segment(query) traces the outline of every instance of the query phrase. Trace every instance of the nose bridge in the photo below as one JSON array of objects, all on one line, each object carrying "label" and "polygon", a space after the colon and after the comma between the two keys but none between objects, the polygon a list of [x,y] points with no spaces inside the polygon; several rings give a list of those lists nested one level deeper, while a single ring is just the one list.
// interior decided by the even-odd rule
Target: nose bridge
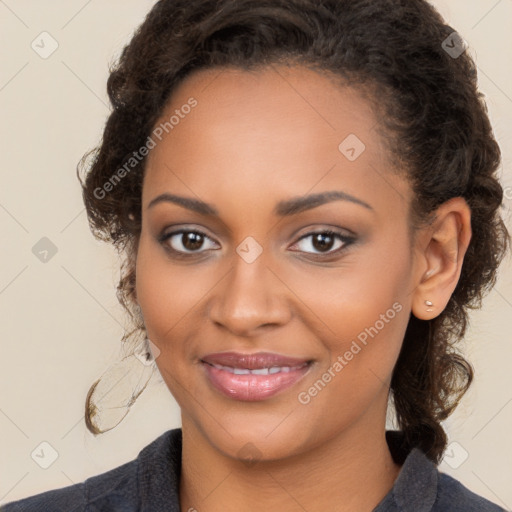
[{"label": "nose bridge", "polygon": [[289,312],[283,295],[284,287],[268,267],[268,259],[261,250],[256,247],[253,240],[246,240],[239,245],[233,258],[233,265],[224,282],[223,286],[215,296],[214,301],[210,308],[210,316],[212,321],[239,335],[247,335],[259,327],[265,325],[278,325],[286,322],[289,317]]}]

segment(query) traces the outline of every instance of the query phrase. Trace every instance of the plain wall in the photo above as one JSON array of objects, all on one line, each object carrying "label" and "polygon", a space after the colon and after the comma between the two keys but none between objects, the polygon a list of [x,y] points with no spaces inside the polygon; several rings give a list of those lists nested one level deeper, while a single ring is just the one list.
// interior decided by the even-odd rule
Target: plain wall
[{"label": "plain wall", "polygon": [[[94,240],[89,230],[75,170],[82,155],[98,143],[109,111],[106,87],[109,66],[154,3],[150,0],[66,1],[9,0],[0,4],[0,16],[2,47],[0,84],[1,140],[0,224],[1,229],[0,276],[1,351],[0,364],[0,503],[76,483],[135,458],[140,450],[165,430],[180,426],[179,408],[157,374],[119,427],[96,438],[87,431],[84,421],[84,400],[89,387],[121,354],[120,340],[126,318],[115,296],[119,263],[113,249]],[[485,300],[483,310],[474,313],[464,350],[476,370],[476,381],[456,411],[445,423],[451,444],[440,467],[475,492],[510,510],[512,506],[512,437],[512,398],[510,318],[512,314],[512,271],[509,258],[503,263],[496,287]],[[504,214],[509,224],[512,199],[512,33],[512,2],[508,0],[438,0],[433,2],[468,43],[480,71],[480,88],[485,94],[497,138],[503,150],[502,180],[506,190]],[[30,46],[43,30],[49,32],[59,45],[53,54],[44,60]],[[48,469],[42,469],[30,455],[44,441],[50,443],[59,456]],[[57,251],[45,264],[34,255],[33,248],[44,236],[51,240]]]}]

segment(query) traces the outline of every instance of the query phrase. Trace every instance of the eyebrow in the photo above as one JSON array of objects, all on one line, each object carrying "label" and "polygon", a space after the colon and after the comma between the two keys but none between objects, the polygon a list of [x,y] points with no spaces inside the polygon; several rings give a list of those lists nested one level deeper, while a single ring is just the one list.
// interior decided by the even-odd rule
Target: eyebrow
[{"label": "eyebrow", "polygon": [[[273,211],[274,215],[283,217],[287,216],[291,216],[302,212],[336,200],[341,200],[354,203],[373,211],[373,208],[367,203],[347,193],[340,191],[329,191],[325,192],[306,196],[301,196],[281,201],[276,205]],[[147,210],[160,203],[170,202],[203,215],[219,216],[219,212],[213,205],[194,198],[180,196],[168,193],[164,193],[154,198],[148,205]]]}]

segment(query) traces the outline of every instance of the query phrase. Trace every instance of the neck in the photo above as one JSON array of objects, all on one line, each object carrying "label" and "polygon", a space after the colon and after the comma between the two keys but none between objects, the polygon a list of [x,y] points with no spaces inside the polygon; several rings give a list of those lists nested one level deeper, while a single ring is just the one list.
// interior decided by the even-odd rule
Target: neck
[{"label": "neck", "polygon": [[283,512],[334,510],[341,512],[355,511],[371,512],[392,488],[401,467],[394,463],[385,438],[385,414],[382,422],[357,422],[314,449],[281,460],[261,461],[252,464],[228,457],[211,446],[189,420],[183,419],[183,438],[182,469],[180,485],[180,499],[181,509],[186,511],[221,512],[276,510]]}]

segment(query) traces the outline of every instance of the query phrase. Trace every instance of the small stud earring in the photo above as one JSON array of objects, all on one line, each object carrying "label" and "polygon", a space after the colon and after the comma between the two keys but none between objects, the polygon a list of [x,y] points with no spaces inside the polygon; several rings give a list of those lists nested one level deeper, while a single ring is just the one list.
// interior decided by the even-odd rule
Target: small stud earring
[{"label": "small stud earring", "polygon": [[425,303],[429,308],[426,310],[430,312],[434,310],[430,307],[434,305],[433,304],[430,300],[425,300]]}]

